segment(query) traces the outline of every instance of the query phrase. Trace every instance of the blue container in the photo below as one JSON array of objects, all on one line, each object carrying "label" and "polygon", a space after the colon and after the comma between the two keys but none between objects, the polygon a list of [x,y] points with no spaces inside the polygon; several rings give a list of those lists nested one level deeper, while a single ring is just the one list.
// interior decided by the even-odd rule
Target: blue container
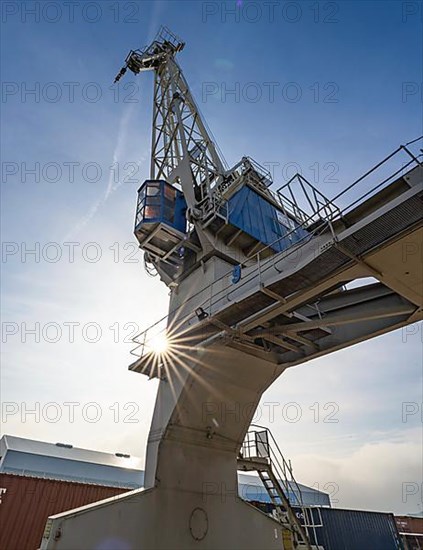
[{"label": "blue container", "polygon": [[[335,508],[316,507],[307,509],[307,516],[310,522],[312,516],[315,529],[308,527],[308,531],[312,545],[319,544],[327,550],[399,550],[403,548],[393,515],[389,513],[384,513],[356,510],[339,509]],[[294,511],[302,524],[304,524],[304,519],[301,509],[294,507]]]},{"label": "blue container", "polygon": [[182,192],[177,189],[163,180],[146,180],[140,188],[138,192],[138,198],[136,219],[135,230],[139,229],[141,225],[148,224],[163,223],[177,230],[182,233],[186,232],[187,221],[185,215],[187,206]]},{"label": "blue container", "polygon": [[248,186],[244,186],[231,197],[228,202],[228,220],[230,224],[237,227],[261,242],[268,245],[277,252],[285,250],[297,242],[307,237],[308,233],[296,222],[287,216],[279,209],[274,205]]}]

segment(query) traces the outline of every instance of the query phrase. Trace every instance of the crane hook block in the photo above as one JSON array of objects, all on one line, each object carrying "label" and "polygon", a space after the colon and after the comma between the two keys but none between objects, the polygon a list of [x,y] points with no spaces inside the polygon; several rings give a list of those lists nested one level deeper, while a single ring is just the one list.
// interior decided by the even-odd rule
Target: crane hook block
[{"label": "crane hook block", "polygon": [[114,83],[116,83],[123,77],[127,70],[127,66],[123,67],[122,68],[116,76],[114,80]]}]

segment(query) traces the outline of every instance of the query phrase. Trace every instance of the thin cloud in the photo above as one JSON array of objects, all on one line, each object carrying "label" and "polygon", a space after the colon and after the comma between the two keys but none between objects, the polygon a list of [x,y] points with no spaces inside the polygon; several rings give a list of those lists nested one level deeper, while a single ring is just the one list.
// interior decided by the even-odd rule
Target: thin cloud
[{"label": "thin cloud", "polygon": [[[124,182],[123,178],[119,178],[118,182],[114,182],[114,171],[110,170],[108,182],[103,195],[98,200],[93,203],[86,214],[82,216],[69,232],[63,237],[63,242],[69,241],[85,227],[94,217],[102,206],[106,203],[109,198]],[[121,116],[119,123],[119,128],[116,143],[113,154],[113,165],[117,165],[121,160],[125,151],[129,124],[131,120],[133,120],[135,104],[131,103],[126,107]],[[140,165],[144,159],[142,157],[137,164]]]}]

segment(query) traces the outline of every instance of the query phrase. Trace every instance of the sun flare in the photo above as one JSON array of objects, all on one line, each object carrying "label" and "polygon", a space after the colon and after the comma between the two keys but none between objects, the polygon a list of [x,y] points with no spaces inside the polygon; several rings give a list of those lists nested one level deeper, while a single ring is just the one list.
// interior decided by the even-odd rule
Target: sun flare
[{"label": "sun flare", "polygon": [[166,335],[164,334],[158,334],[152,338],[149,343],[149,347],[150,347],[152,352],[158,355],[164,354],[164,353],[168,351],[169,347],[169,341]]}]

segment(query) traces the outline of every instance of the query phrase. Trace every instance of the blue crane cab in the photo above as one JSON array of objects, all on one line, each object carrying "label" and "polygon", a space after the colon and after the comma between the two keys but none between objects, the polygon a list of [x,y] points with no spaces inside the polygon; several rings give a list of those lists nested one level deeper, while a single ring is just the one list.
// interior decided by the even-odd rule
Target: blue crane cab
[{"label": "blue crane cab", "polygon": [[138,191],[138,197],[135,227],[135,234],[141,247],[161,259],[169,258],[185,238],[187,228],[186,211],[186,202],[181,191],[163,180],[146,180]]}]

